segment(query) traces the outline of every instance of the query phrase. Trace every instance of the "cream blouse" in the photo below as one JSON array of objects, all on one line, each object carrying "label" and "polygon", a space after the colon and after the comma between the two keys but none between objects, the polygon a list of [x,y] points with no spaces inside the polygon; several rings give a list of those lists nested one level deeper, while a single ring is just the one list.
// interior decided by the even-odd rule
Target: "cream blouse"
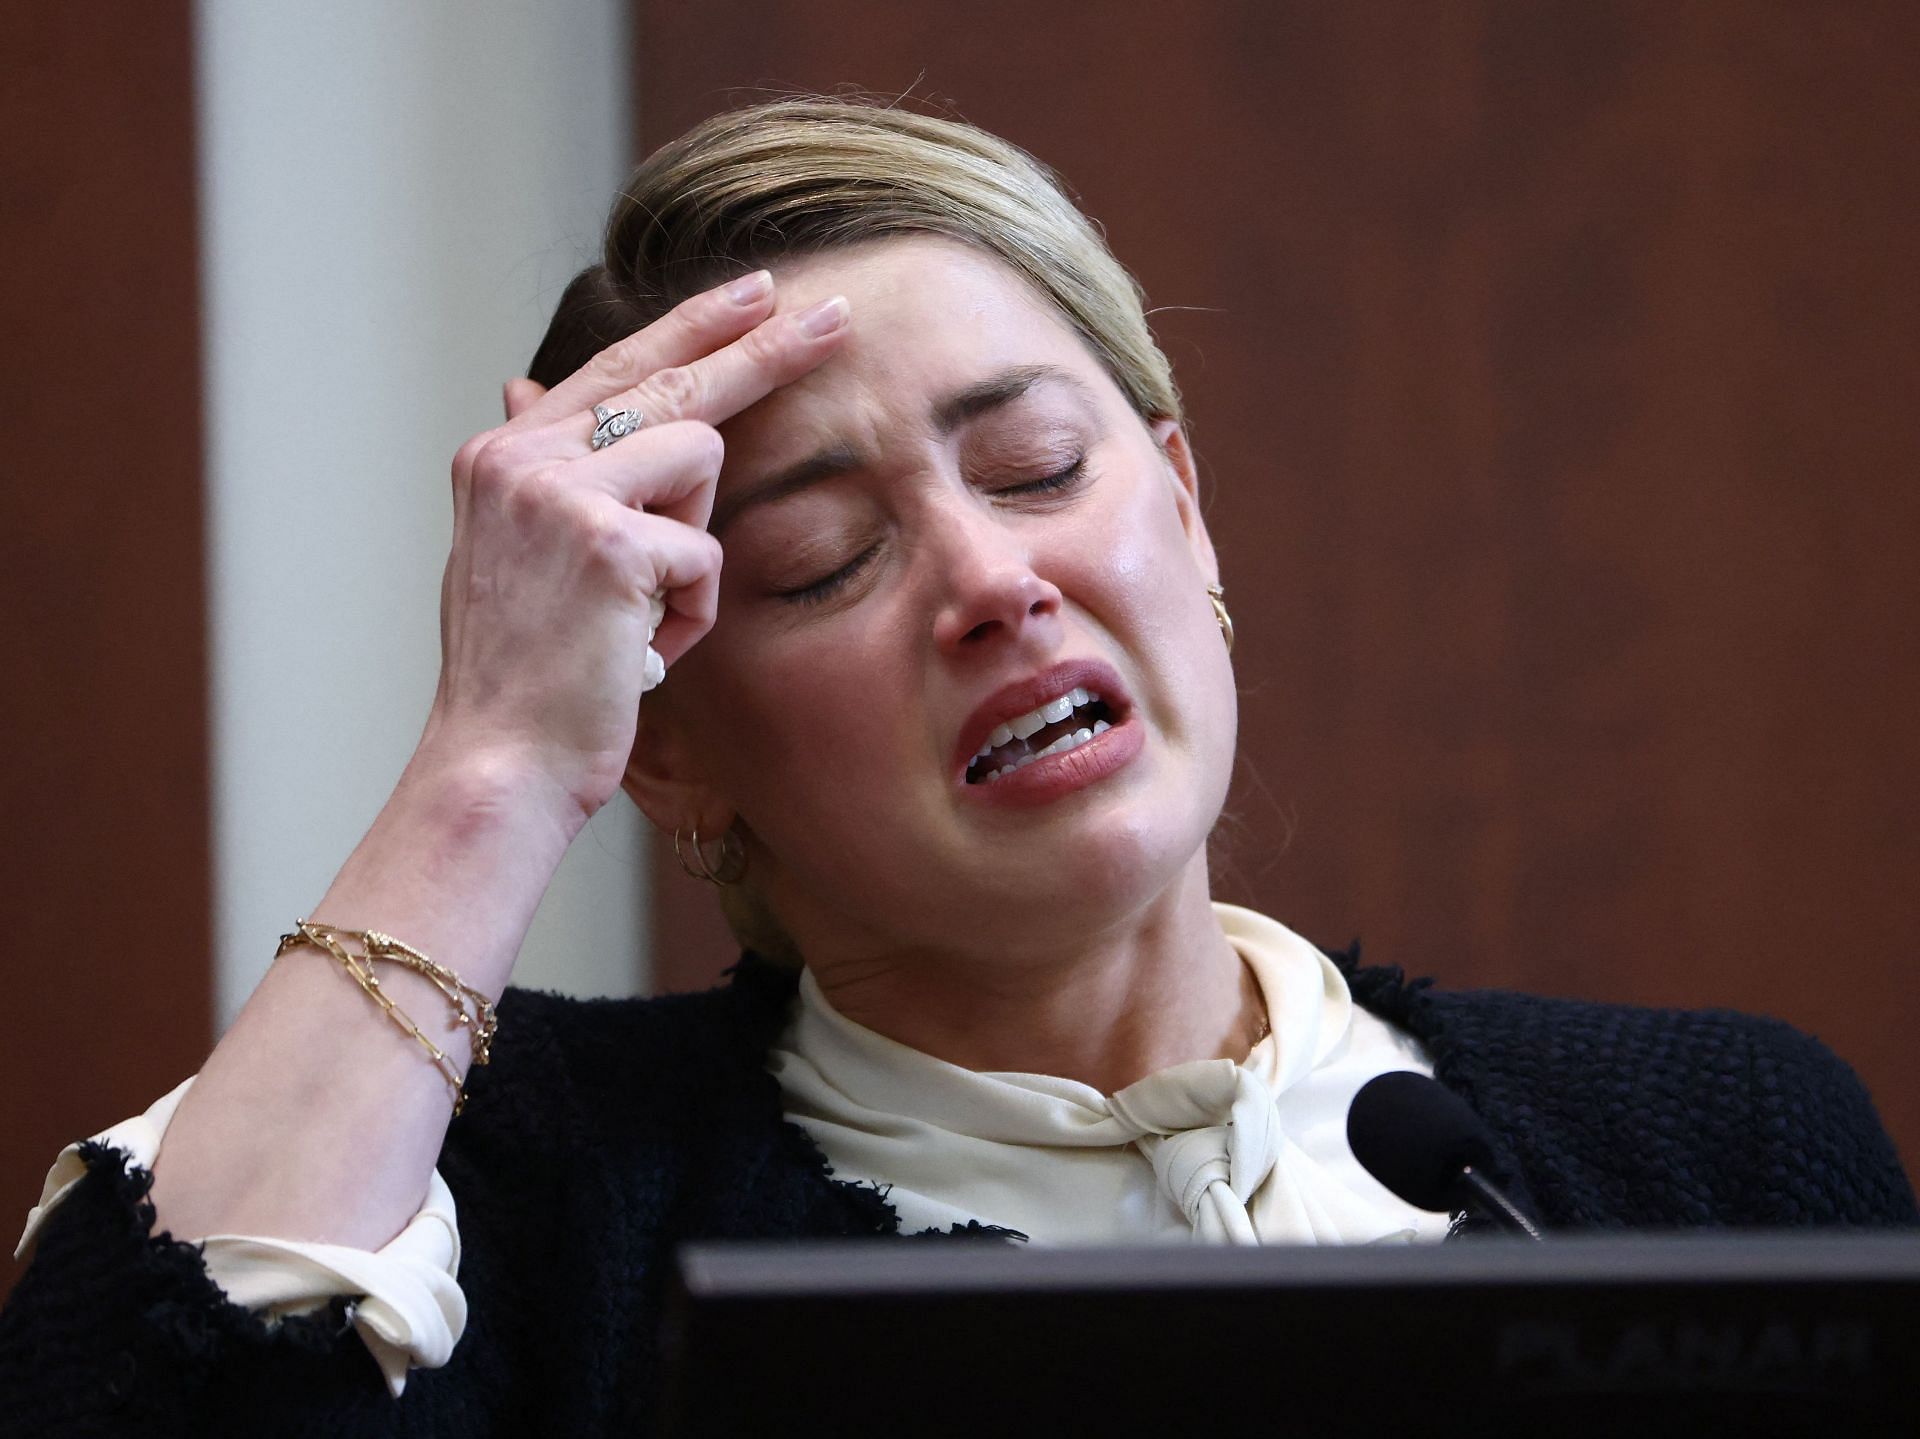
[{"label": "cream blouse", "polygon": [[1250,966],[1266,1003],[1271,1031],[1244,1061],[1197,1060],[1158,1071],[1109,1096],[1081,1083],[1042,1074],[972,1072],[902,1045],[849,1021],[829,1007],[810,972],[801,976],[799,1008],[770,1056],[789,1117],[816,1139],[838,1177],[883,1184],[906,1233],[979,1221],[1020,1232],[1036,1243],[1358,1243],[1443,1239],[1449,1221],[1400,1201],[1361,1168],[1345,1142],[1346,1112],[1358,1087],[1383,1071],[1432,1069],[1418,1043],[1354,1003],[1340,971],[1308,943],[1272,919],[1234,906],[1214,905],[1226,936]]},{"label": "cream blouse", "polygon": [[[1359,1243],[1440,1240],[1448,1219],[1407,1207],[1363,1172],[1345,1144],[1345,1114],[1353,1095],[1368,1078],[1393,1069],[1432,1070],[1418,1043],[1353,1003],[1338,969],[1290,930],[1249,910],[1215,905],[1227,937],[1253,970],[1267,1006],[1271,1032],[1242,1064],[1224,1059],[1176,1064],[1108,1096],[1077,1082],[1042,1075],[970,1072],[882,1037],[836,1014],[806,973],[793,1017],[769,1056],[790,1119],[816,1138],[839,1180],[884,1184],[905,1233],[981,1220],[1049,1244],[1178,1241],[1249,1243]],[[398,1397],[410,1368],[444,1365],[466,1324],[454,1199],[436,1169],[421,1209],[394,1240],[377,1251],[239,1235],[211,1235],[203,1242],[207,1271],[233,1301],[275,1320],[349,1295],[352,1321]],[[94,1137],[149,1168],[189,1079],[140,1115]],[[24,1258],[46,1218],[85,1172],[75,1144],[56,1160],[15,1252]]]}]

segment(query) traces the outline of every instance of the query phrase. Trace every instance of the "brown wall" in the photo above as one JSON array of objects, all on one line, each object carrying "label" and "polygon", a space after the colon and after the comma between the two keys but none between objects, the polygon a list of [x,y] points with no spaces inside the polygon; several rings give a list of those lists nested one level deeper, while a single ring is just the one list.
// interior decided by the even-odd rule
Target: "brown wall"
[{"label": "brown wall", "polygon": [[[1920,304],[1909,275],[1920,247],[1920,189],[1908,150],[1920,103],[1903,65],[1920,39],[1920,13],[1902,3],[1183,5],[637,3],[641,140],[654,144],[747,86],[845,84],[940,95],[1064,169],[1163,307],[1158,323],[1188,392],[1241,635],[1245,738],[1234,853],[1220,886],[1333,943],[1360,932],[1373,956],[1464,983],[1774,1011],[1822,1034],[1863,1070],[1912,1164],[1920,1154],[1920,983],[1908,977],[1908,946],[1920,927],[1916,820],[1920,499]],[[200,1060],[210,1039],[207,723],[189,6],[172,2],[79,27],[55,7],[22,10],[0,51],[0,286],[8,340],[0,349],[0,666],[9,842],[0,875],[0,965],[14,1022],[0,1051],[0,1219],[22,1214],[60,1143],[139,1107]],[[666,861],[659,891],[668,982],[699,983],[725,960],[706,894]]]},{"label": "brown wall", "polygon": [[[1920,9],[1905,3],[1422,3],[966,4],[638,0],[642,147],[760,86],[861,87],[942,97],[1061,168],[1145,283],[1189,401],[1240,637],[1244,738],[1233,857],[1218,886],[1333,944],[1361,934],[1371,957],[1467,984],[1777,1013],[1823,1036],[1863,1071],[1912,1168],[1920,1153],[1920,982],[1912,977],[1920,873],[1920,638],[1920,345],[1920,192],[1910,146],[1920,127]],[[665,859],[659,882],[663,974],[671,985],[705,982],[726,953],[707,898]]]},{"label": "brown wall", "polygon": [[[0,526],[0,752],[4,752],[6,845],[0,872],[0,958],[8,1023],[0,1052],[0,1231],[9,1250],[50,1162],[64,1143],[137,1111],[198,1064],[210,1042],[209,867],[193,121],[189,5],[118,6],[113,22],[82,23],[61,6],[16,7],[0,52],[0,288],[0,457],[5,517]],[[11,1284],[15,1266],[0,1261],[0,1292]]]}]

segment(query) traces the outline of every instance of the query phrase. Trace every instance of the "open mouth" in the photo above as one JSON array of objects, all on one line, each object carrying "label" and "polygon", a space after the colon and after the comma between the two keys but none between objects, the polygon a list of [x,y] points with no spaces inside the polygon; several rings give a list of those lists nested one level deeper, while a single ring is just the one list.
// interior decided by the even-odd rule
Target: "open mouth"
[{"label": "open mouth", "polygon": [[1041,758],[1074,749],[1110,729],[1112,716],[1107,704],[1098,693],[1078,687],[996,727],[967,767],[966,784],[990,784]]}]

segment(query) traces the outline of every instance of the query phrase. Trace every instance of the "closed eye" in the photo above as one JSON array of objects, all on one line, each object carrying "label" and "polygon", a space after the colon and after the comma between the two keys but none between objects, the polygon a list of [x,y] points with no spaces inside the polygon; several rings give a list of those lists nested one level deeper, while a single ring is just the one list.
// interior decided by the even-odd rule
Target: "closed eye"
[{"label": "closed eye", "polygon": [[[819,579],[795,588],[774,591],[780,600],[804,606],[821,604],[833,598],[861,573],[877,555],[880,547],[876,544],[861,552],[839,568]],[[1065,494],[1080,485],[1085,478],[1087,456],[1083,452],[1061,469],[1037,479],[991,490],[991,497],[1002,499],[1036,498]]]},{"label": "closed eye", "polygon": [[838,569],[819,579],[794,589],[776,591],[777,597],[790,602],[803,605],[819,604],[831,598],[847,585],[878,554],[879,545],[874,545],[863,551]]},{"label": "closed eye", "polygon": [[1072,490],[1084,477],[1086,466],[1086,456],[1084,452],[1061,470],[1032,481],[997,489],[991,492],[997,497],[1014,497],[1044,495]]}]

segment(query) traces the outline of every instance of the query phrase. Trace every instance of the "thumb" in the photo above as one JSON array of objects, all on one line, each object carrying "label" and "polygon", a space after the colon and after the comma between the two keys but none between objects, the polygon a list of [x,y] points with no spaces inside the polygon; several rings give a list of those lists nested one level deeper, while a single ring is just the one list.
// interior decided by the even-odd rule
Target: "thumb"
[{"label": "thumb", "polygon": [[533,380],[523,377],[515,377],[507,380],[503,388],[503,404],[506,420],[511,421],[546,394],[546,388]]}]

